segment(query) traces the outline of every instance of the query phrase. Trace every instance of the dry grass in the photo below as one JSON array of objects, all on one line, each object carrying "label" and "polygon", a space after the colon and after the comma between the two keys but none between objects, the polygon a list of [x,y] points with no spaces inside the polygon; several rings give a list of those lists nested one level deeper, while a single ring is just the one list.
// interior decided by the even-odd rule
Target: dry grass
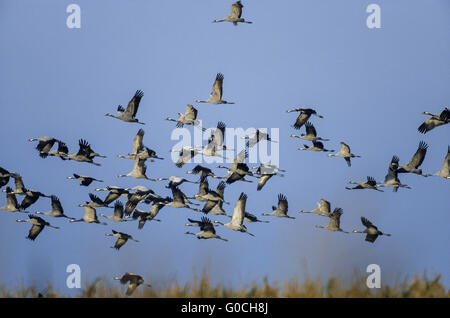
[{"label": "dry grass", "polygon": [[[227,287],[222,283],[212,285],[208,271],[204,271],[200,277],[194,274],[192,282],[181,285],[176,281],[165,286],[152,288],[139,286],[132,297],[154,297],[195,298],[224,298],[228,297],[239,298],[262,298],[275,297],[290,298],[335,297],[346,298],[359,297],[395,297],[399,298],[406,297],[450,297],[450,293],[440,281],[440,274],[430,279],[424,275],[417,275],[412,279],[391,285],[385,285],[378,289],[370,289],[366,287],[365,277],[360,276],[349,283],[333,276],[324,283],[319,279],[306,278],[301,281],[297,279],[281,282],[275,281],[271,283],[265,276],[260,284],[255,281],[238,288]],[[106,278],[97,278],[92,282],[84,284],[83,288],[74,297],[98,298],[105,297],[123,297],[125,287]],[[13,291],[0,286],[0,297],[39,297],[39,292],[43,292],[45,297],[70,297],[55,290],[50,282],[44,292],[37,290],[36,286],[25,287],[22,283]]]}]

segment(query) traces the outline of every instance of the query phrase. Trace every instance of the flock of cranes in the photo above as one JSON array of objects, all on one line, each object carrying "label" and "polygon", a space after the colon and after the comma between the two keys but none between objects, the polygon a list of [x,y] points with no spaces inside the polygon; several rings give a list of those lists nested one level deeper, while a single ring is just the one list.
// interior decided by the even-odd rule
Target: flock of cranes
[{"label": "flock of cranes", "polygon": [[[215,173],[211,168],[197,165],[185,173],[200,176],[198,181],[176,176],[161,178],[149,178],[146,174],[146,161],[165,160],[158,156],[155,151],[144,145],[144,129],[139,129],[133,140],[131,153],[116,156],[120,158],[133,160],[134,164],[131,172],[116,177],[129,177],[153,182],[168,181],[166,188],[171,190],[171,196],[162,196],[145,186],[126,188],[115,186],[107,186],[103,188],[94,188],[94,192],[106,191],[107,195],[103,199],[89,192],[89,200],[78,206],[84,208],[84,216],[78,219],[65,215],[60,199],[55,195],[46,195],[26,187],[20,175],[0,167],[0,186],[6,194],[7,204],[0,209],[12,212],[28,213],[28,219],[17,219],[17,222],[29,222],[31,226],[27,238],[34,241],[45,227],[58,228],[37,215],[58,218],[67,218],[70,223],[81,222],[108,225],[99,219],[99,216],[113,222],[128,222],[137,221],[139,230],[143,229],[146,222],[162,220],[155,218],[164,207],[190,210],[203,215],[197,220],[189,217],[187,226],[197,227],[201,230],[197,232],[184,232],[199,239],[218,239],[226,242],[228,239],[218,235],[216,229],[223,227],[252,236],[244,223],[269,223],[246,211],[248,195],[242,191],[238,197],[231,216],[225,211],[230,203],[225,200],[225,188],[237,182],[253,182],[253,177],[258,180],[257,191],[261,191],[272,177],[277,175],[283,178],[286,171],[270,163],[262,163],[258,166],[250,167],[245,163],[248,153],[247,149],[238,152],[230,167],[219,165],[216,169],[224,169],[228,172],[222,176]],[[367,181],[356,182],[350,181],[354,186],[345,188],[349,190],[370,189],[382,192],[381,187],[392,187],[395,192],[400,188],[411,188],[400,182],[398,175],[402,173],[411,173],[425,176],[438,176],[450,180],[450,145],[441,170],[434,174],[423,174],[420,168],[427,153],[428,145],[421,141],[416,152],[408,163],[400,165],[398,157],[394,155],[389,165],[387,174],[383,182],[379,183],[372,176],[367,176]],[[300,107],[285,112],[300,112],[292,128],[299,130],[304,126],[306,131],[300,135],[289,136],[313,143],[297,149],[321,152],[331,152],[327,156],[344,158],[349,168],[352,158],[362,157],[352,153],[348,144],[340,141],[341,149],[337,152],[326,149],[323,143],[330,140],[319,136],[311,120],[312,116],[323,118],[315,109]],[[78,140],[79,151],[70,155],[67,144],[57,138],[46,137],[28,139],[31,142],[38,141],[36,148],[40,157],[45,158],[51,156],[58,157],[62,160],[69,160],[101,166],[94,158],[107,158],[94,151],[89,143],[83,139]],[[328,225],[316,225],[317,228],[346,233],[363,233],[367,242],[374,243],[378,236],[391,236],[382,232],[365,217],[360,217],[365,230],[344,231],[341,227],[340,220],[344,210],[338,206],[332,210],[330,202],[321,198],[317,208],[310,211],[300,210],[299,213],[311,213],[328,218]],[[180,153],[175,167],[181,168],[197,155],[223,157],[220,151],[228,150],[224,144],[226,125],[220,120],[204,147],[197,145],[170,150]],[[136,117],[144,94],[142,90],[137,90],[125,109],[119,104],[117,116],[108,113],[104,116],[112,117],[128,123],[145,124]],[[422,133],[426,133],[435,128],[450,123],[450,111],[446,107],[440,114],[422,113],[431,116],[417,129]],[[210,96],[207,100],[195,100],[196,103],[227,104],[235,104],[223,99],[223,74],[217,73]],[[178,113],[177,120],[169,117],[165,120],[176,122],[176,128],[186,125],[199,126],[197,109],[191,104],[187,104],[185,113]],[[277,205],[272,207],[272,211],[260,214],[260,216],[296,219],[288,213],[288,198],[280,192]],[[141,276],[127,272],[121,277],[113,277],[123,284],[129,284],[125,295],[131,295],[136,288],[145,282]],[[243,5],[238,1],[232,5],[231,13],[222,20],[215,20],[212,22],[248,23],[253,23],[241,18]],[[116,237],[116,241],[112,248],[119,250],[129,241],[139,242],[129,234],[114,230],[104,235]],[[247,137],[246,148],[254,147],[260,141],[275,142],[266,132],[258,130],[252,135]],[[51,199],[51,210],[47,212],[37,211],[33,213],[27,210],[42,197]],[[66,179],[80,180],[80,186],[88,187],[94,182],[105,182],[90,176],[84,176],[74,173]],[[189,197],[179,188],[185,183],[198,184],[198,193]],[[97,214],[97,208],[113,208],[113,215]],[[219,216],[231,218],[227,223],[207,217],[208,213],[211,217]],[[208,178],[220,180],[215,189],[210,188]],[[148,212],[137,207],[141,203],[152,204]],[[15,181],[15,189],[8,185],[11,179]],[[16,196],[25,196],[19,205]],[[121,197],[127,200],[125,205],[120,201]],[[52,150],[57,143],[57,150]]]}]

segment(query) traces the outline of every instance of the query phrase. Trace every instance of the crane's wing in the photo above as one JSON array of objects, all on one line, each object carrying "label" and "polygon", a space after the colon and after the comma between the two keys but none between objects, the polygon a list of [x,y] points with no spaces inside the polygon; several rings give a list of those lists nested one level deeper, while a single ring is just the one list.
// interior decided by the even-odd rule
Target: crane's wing
[{"label": "crane's wing", "polygon": [[320,211],[325,213],[328,214],[331,212],[331,207],[330,202],[323,199],[320,199],[319,208]]},{"label": "crane's wing", "polygon": [[369,176],[367,176],[367,180],[366,183],[371,186],[376,186],[377,182],[376,181],[373,177]]},{"label": "crane's wing", "polygon": [[345,153],[351,153],[351,151],[349,145],[348,145],[343,142],[341,142],[341,151]]},{"label": "crane's wing", "polygon": [[317,135],[317,133],[315,128],[308,120],[308,123],[307,121],[305,125],[306,131],[306,135],[310,135],[316,137]]},{"label": "crane's wing", "polygon": [[190,120],[195,120],[197,117],[197,113],[198,113],[197,109],[195,109],[192,105],[188,104],[186,107],[185,119]]},{"label": "crane's wing", "polygon": [[440,114],[439,119],[440,117],[440,120],[445,122],[450,120],[450,110],[447,108],[445,108]]},{"label": "crane's wing", "polygon": [[318,141],[313,141],[313,146],[318,148],[320,149],[324,149],[324,146],[322,142]]},{"label": "crane's wing", "polygon": [[85,140],[84,139],[80,139],[79,142],[79,150],[77,154],[82,156],[89,157],[90,153],[90,147],[89,143]]},{"label": "crane's wing", "polygon": [[282,194],[279,194],[278,197],[278,208],[277,208],[279,212],[284,213],[282,214],[287,215],[288,209],[288,202],[286,196]]},{"label": "crane's wing", "polygon": [[293,127],[298,130],[299,129],[307,122],[311,115],[307,113],[301,111],[297,118],[295,123],[294,123]]},{"label": "crane's wing", "polygon": [[19,174],[15,173],[14,173],[10,175],[14,178],[16,190],[18,190],[22,192],[25,192],[26,190],[23,181],[22,177]]},{"label": "crane's wing", "polygon": [[123,203],[120,201],[116,201],[115,205],[114,206],[114,216],[121,218],[123,217],[124,212],[123,207]]},{"label": "crane's wing", "polygon": [[265,174],[267,175],[262,175],[259,179],[257,187],[257,191],[260,191],[271,177],[274,175],[270,174]]},{"label": "crane's wing", "polygon": [[223,88],[223,81],[224,77],[223,74],[219,73],[216,76],[215,82],[214,82],[211,94],[211,98],[218,101],[222,100]]},{"label": "crane's wing", "polygon": [[244,161],[248,156],[248,152],[244,149],[234,158],[231,169],[233,170],[237,169],[239,163],[243,163]]},{"label": "crane's wing", "polygon": [[209,144],[207,145],[211,144],[215,145],[220,146],[222,145],[224,141],[225,131],[226,126],[224,122],[219,121],[217,125],[217,129],[213,132],[208,140]]},{"label": "crane's wing", "polygon": [[96,203],[100,205],[104,205],[104,202],[97,196],[91,193],[89,193],[89,196],[92,202]]},{"label": "crane's wing", "polygon": [[184,203],[184,200],[185,196],[181,190],[176,187],[172,187],[171,190],[172,190],[173,200],[175,202],[179,202]]},{"label": "crane's wing", "polygon": [[33,241],[34,241],[41,232],[43,229],[45,227],[37,224],[33,224],[29,231],[27,238]]},{"label": "crane's wing", "polygon": [[97,220],[96,210],[92,207],[88,206],[85,206],[85,218],[89,220]]},{"label": "crane's wing", "polygon": [[184,148],[180,150],[178,160],[176,164],[177,167],[180,168],[185,164],[192,158],[194,157],[196,153],[194,149],[193,149]]},{"label": "crane's wing", "polygon": [[132,154],[138,154],[143,148],[143,138],[145,133],[143,129],[139,129],[139,130],[135,137],[133,141],[133,149]]},{"label": "crane's wing", "polygon": [[133,118],[135,117],[139,107],[140,102],[144,94],[141,90],[137,90],[135,94],[128,104],[125,110],[125,113],[127,113]]},{"label": "crane's wing", "polygon": [[231,11],[229,17],[230,18],[234,19],[238,19],[241,18],[243,5],[242,5],[240,1],[235,2],[237,3],[232,4]]},{"label": "crane's wing", "polygon": [[423,163],[427,150],[428,146],[425,142],[421,141],[420,142],[418,148],[416,152],[411,159],[407,165],[415,168],[416,169]]},{"label": "crane's wing", "polygon": [[343,210],[340,208],[335,208],[333,212],[330,217],[330,224],[329,222],[330,227],[340,228],[340,218],[343,213]]},{"label": "crane's wing", "polygon": [[450,146],[448,146],[448,152],[444,160],[443,167],[442,165],[441,172],[445,175],[449,175],[450,163]]},{"label": "crane's wing", "polygon": [[363,225],[367,228],[375,228],[373,229],[377,230],[377,227],[372,224],[367,218],[363,217],[361,217],[361,221]]},{"label": "crane's wing", "polygon": [[51,198],[51,202],[52,210],[54,211],[58,211],[60,215],[61,214],[64,214],[64,211],[60,201],[58,197],[54,195],[52,195]]},{"label": "crane's wing", "polygon": [[217,186],[215,191],[223,200],[224,196],[224,191],[226,186],[225,182],[221,181]]},{"label": "crane's wing", "polygon": [[58,141],[58,152],[61,153],[68,154],[69,150],[66,144],[67,143],[61,142],[63,141]]},{"label": "crane's wing", "polygon": [[199,222],[200,228],[201,230],[205,232],[210,232],[214,234],[216,233],[215,229],[210,219],[206,218],[207,217],[202,217],[201,220],[200,224]]},{"label": "crane's wing", "polygon": [[15,207],[16,209],[18,206],[18,202],[16,197],[14,193],[11,193],[14,191],[9,187],[6,188],[7,204]]},{"label": "crane's wing", "polygon": [[242,225],[244,219],[245,213],[245,208],[246,204],[247,196],[246,194],[242,192],[239,197],[234,209],[231,222],[232,223],[239,226]]}]

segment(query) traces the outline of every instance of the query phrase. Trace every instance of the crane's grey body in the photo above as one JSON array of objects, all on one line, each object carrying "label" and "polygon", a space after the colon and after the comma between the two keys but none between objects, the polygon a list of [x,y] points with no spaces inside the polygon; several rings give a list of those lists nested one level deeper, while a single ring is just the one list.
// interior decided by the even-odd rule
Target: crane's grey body
[{"label": "crane's grey body", "polygon": [[223,74],[219,73],[217,73],[215,81],[213,85],[212,91],[210,97],[205,101],[201,100],[197,100],[194,102],[198,103],[202,103],[221,104],[234,104],[234,102],[232,102],[226,101],[222,99],[223,91],[223,82],[224,78]]},{"label": "crane's grey body", "polygon": [[441,170],[434,174],[427,174],[423,175],[426,177],[431,176],[436,176],[441,177],[445,179],[450,179],[450,146],[448,146],[448,151],[444,160]]},{"label": "crane's grey body", "polygon": [[437,114],[433,114],[429,112],[424,112],[421,114],[427,115],[431,116],[430,117],[418,127],[418,131],[424,134],[425,134],[429,131],[437,127],[450,123],[450,110],[446,107],[441,113]]},{"label": "crane's grey body", "polygon": [[59,229],[59,227],[53,226],[49,223],[47,222],[43,219],[39,217],[30,214],[28,215],[29,219],[27,220],[16,220],[16,222],[27,222],[32,224],[32,226],[29,231],[28,236],[25,238],[32,240],[33,242],[42,231],[45,227],[46,226],[56,229]]},{"label": "crane's grey body", "polygon": [[378,236],[384,235],[385,236],[391,236],[391,234],[384,233],[378,230],[378,228],[372,224],[369,220],[364,217],[361,217],[361,220],[362,224],[367,228],[363,231],[353,230],[352,233],[358,233],[367,234],[365,240],[371,243],[374,243]]},{"label": "crane's grey body", "polygon": [[408,163],[400,166],[396,171],[398,172],[396,173],[413,173],[421,175],[422,174],[422,170],[417,168],[419,168],[419,167],[423,162],[426,155],[428,146],[425,142],[421,141],[420,142],[418,148],[416,152]]},{"label": "crane's grey body", "polygon": [[314,126],[310,122],[306,122],[305,126],[306,130],[306,134],[301,134],[300,136],[292,134],[288,137],[298,138],[309,141],[320,141],[318,140],[325,141],[329,141],[329,139],[325,139],[321,137],[317,137],[317,132]]},{"label": "crane's grey body", "polygon": [[331,206],[330,202],[322,198],[321,197],[320,202],[317,203],[318,207],[317,208],[310,211],[301,210],[299,213],[311,213],[323,216],[330,217],[331,215]]},{"label": "crane's grey body", "polygon": [[128,104],[125,110],[120,104],[117,109],[118,113],[118,115],[113,115],[108,113],[104,115],[107,116],[115,118],[121,120],[125,122],[129,122],[136,123],[144,125],[144,123],[139,121],[136,117],[137,112],[140,104],[140,102],[144,94],[141,90],[137,90],[135,94]]},{"label": "crane's grey body", "polygon": [[340,142],[341,146],[341,147],[340,151],[335,154],[329,154],[326,156],[332,157],[332,156],[344,158],[349,168],[351,165],[351,158],[355,158],[355,157],[359,158],[362,156],[352,154],[349,146],[343,142]]},{"label": "crane's grey body", "polygon": [[319,228],[320,228],[331,231],[336,231],[346,233],[348,234],[350,232],[343,231],[340,227],[340,219],[343,212],[341,208],[335,208],[333,212],[333,213],[330,214],[329,219],[329,224],[326,226],[317,225],[314,227]]},{"label": "crane's grey body", "polygon": [[113,234],[106,233],[105,236],[112,236],[117,237],[117,239],[114,246],[111,248],[114,248],[118,250],[129,240],[136,241],[134,242],[138,242],[140,241],[136,240],[130,235],[126,233],[120,232],[113,230],[112,231]]},{"label": "crane's grey body", "polygon": [[370,189],[375,190],[381,192],[385,192],[382,190],[378,189],[379,186],[374,178],[370,176],[367,176],[367,181],[363,182],[357,182],[349,181],[349,184],[356,184],[356,186],[351,188],[350,187],[346,187],[347,190],[366,189]]},{"label": "crane's grey body", "polygon": [[288,210],[288,202],[286,196],[282,194],[278,194],[278,203],[277,207],[273,206],[272,207],[273,212],[271,213],[262,213],[263,216],[273,216],[285,218],[295,219],[295,217],[290,216],[287,214]]},{"label": "crane's grey body", "polygon": [[311,115],[314,115],[320,118],[323,118],[323,116],[317,114],[317,112],[313,109],[305,107],[299,107],[299,108],[288,110],[286,110],[287,113],[294,112],[300,112],[300,113],[297,118],[295,123],[294,123],[293,127],[298,130],[299,129],[310,119]]},{"label": "crane's grey body", "polygon": [[213,23],[224,22],[229,22],[234,24],[235,26],[239,23],[253,24],[252,23],[251,21],[247,21],[243,18],[241,17],[242,13],[242,8],[244,7],[241,2],[242,1],[238,1],[234,3],[233,2],[231,9],[231,11],[229,15],[223,19],[217,19],[212,21]]},{"label": "crane's grey body", "polygon": [[300,147],[301,148],[297,148],[297,150],[313,151],[320,152],[333,152],[336,150],[331,150],[325,149],[323,143],[319,141],[313,141],[313,146],[309,146],[305,144],[304,143],[304,148]]},{"label": "crane's grey body", "polygon": [[233,211],[233,214],[230,222],[224,224],[220,222],[216,222],[235,231],[237,231],[249,234],[249,235],[254,236],[254,235],[248,232],[246,227],[247,226],[243,225],[245,213],[245,208],[246,204],[247,196],[243,191],[240,195],[238,200]]},{"label": "crane's grey body", "polygon": [[197,237],[199,239],[209,239],[214,238],[219,239],[224,241],[228,241],[228,240],[217,235],[213,224],[210,219],[206,218],[207,217],[202,217],[200,221],[189,219],[187,220],[192,223],[194,224],[185,224],[188,226],[199,226],[201,231],[200,233],[185,232],[185,234],[193,235]]},{"label": "crane's grey body", "polygon": [[139,285],[143,284],[148,287],[153,287],[149,284],[144,284],[144,279],[139,275],[130,272],[126,272],[122,277],[116,277],[112,278],[115,280],[119,280],[121,284],[125,285],[125,284],[129,283],[127,288],[126,293],[127,296],[131,296],[136,289]]},{"label": "crane's grey body", "polygon": [[107,225],[107,223],[100,222],[98,219],[95,208],[89,205],[89,202],[84,203],[86,204],[80,204],[79,207],[83,207],[85,208],[85,212],[83,218],[79,219],[70,219],[69,222],[78,222],[95,223],[105,225]]}]

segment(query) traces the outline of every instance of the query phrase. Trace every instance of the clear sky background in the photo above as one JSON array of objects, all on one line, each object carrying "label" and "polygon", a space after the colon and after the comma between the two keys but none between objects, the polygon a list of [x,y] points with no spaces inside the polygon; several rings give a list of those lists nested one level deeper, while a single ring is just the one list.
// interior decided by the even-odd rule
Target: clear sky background
[{"label": "clear sky background", "polygon": [[[177,142],[169,139],[175,123],[163,120],[185,110],[186,104],[208,98],[216,72],[224,73],[224,99],[234,101],[235,105],[198,104],[199,116],[206,127],[214,127],[220,119],[230,127],[280,128],[280,167],[288,171],[284,178],[273,177],[259,193],[255,184],[238,182],[226,188],[225,199],[233,204],[225,207],[230,215],[240,192],[248,193],[247,210],[257,215],[270,211],[280,193],[286,194],[289,202],[289,212],[296,220],[269,218],[270,224],[247,224],[254,237],[218,227],[218,234],[229,239],[227,243],[217,240],[199,240],[184,234],[187,217],[201,217],[193,211],[165,207],[159,215],[163,222],[148,222],[142,230],[137,230],[137,222],[118,223],[108,222],[109,226],[81,223],[69,224],[67,219],[45,218],[61,230],[46,228],[34,242],[25,239],[30,225],[13,221],[26,215],[0,211],[0,283],[13,289],[23,280],[25,285],[34,283],[43,288],[49,280],[63,293],[73,293],[65,285],[67,264],[77,263],[81,266],[83,277],[116,276],[128,271],[141,274],[156,286],[175,279],[183,283],[209,265],[214,281],[236,286],[268,274],[270,280],[309,276],[326,278],[335,274],[349,280],[356,270],[364,274],[367,264],[381,265],[383,283],[418,273],[441,273],[446,287],[450,286],[449,181],[406,174],[399,179],[413,188],[386,192],[344,190],[349,180],[362,181],[369,175],[382,182],[392,155],[399,155],[402,164],[408,162],[422,139],[430,145],[422,168],[426,174],[440,170],[450,139],[450,127],[440,127],[423,136],[416,129],[426,118],[421,111],[437,113],[449,105],[450,55],[450,2],[446,0],[418,1],[312,0],[286,1],[246,0],[243,15],[253,25],[212,24],[211,20],[226,17],[233,1],[143,1],[75,1],[81,8],[81,29],[68,29],[66,8],[72,1],[59,0],[23,1],[0,0],[0,93],[1,120],[0,131],[1,167],[22,174],[26,186],[60,198],[67,215],[80,218],[85,211],[78,204],[88,200],[88,192],[99,186],[114,185],[130,187],[142,184],[165,196],[171,194],[164,184],[115,176],[132,170],[133,162],[114,157],[130,152],[133,138],[140,127],[145,129],[144,143],[167,160],[147,164],[149,177],[183,176],[194,164],[178,169],[170,159],[168,150]],[[350,144],[353,153],[361,155],[349,169],[342,158],[329,158],[322,153],[296,151],[302,143],[288,136],[297,132],[291,127],[297,115],[284,112],[296,106],[314,107],[324,118],[311,118],[320,136],[332,139],[325,144],[328,149],[339,149],[339,141]],[[341,222],[343,230],[363,229],[360,219],[363,215],[392,237],[381,237],[373,244],[365,242],[363,235],[336,233],[314,228],[316,224],[326,225],[328,219],[314,215],[300,215],[297,211],[313,209],[321,197],[344,210]],[[109,157],[96,160],[102,167],[54,158],[41,159],[28,138],[51,136],[66,141],[71,153],[78,151],[78,139],[83,138],[90,142],[94,150]],[[127,123],[103,116],[108,112],[114,113],[118,104],[126,105],[138,88],[145,92],[138,114],[145,126]],[[129,242],[119,251],[111,249],[114,239],[103,236],[112,229],[132,234],[140,243]],[[366,8],[371,2],[381,5],[382,29],[367,29]],[[80,182],[64,179],[74,172],[106,180],[104,184],[94,183],[88,188],[78,186]],[[50,211],[50,199],[41,198],[29,211]],[[190,196],[197,192],[197,185],[185,184],[180,188]],[[111,214],[111,209],[97,208],[98,213]],[[211,179],[210,184],[214,189],[218,181]],[[2,193],[0,206],[7,201]]]}]

